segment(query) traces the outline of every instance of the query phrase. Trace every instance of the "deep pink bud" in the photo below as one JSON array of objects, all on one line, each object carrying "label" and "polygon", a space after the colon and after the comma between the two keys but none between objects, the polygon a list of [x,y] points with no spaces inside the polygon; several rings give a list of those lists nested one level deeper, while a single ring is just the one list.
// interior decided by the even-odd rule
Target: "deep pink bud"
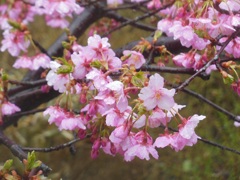
[{"label": "deep pink bud", "polygon": [[84,139],[86,136],[86,131],[82,129],[79,129],[78,133],[78,137],[81,139]]}]

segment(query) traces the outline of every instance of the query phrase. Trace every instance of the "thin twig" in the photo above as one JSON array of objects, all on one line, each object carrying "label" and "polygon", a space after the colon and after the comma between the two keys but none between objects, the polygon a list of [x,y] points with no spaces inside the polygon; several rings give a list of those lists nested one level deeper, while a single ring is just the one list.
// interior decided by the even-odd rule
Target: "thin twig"
[{"label": "thin twig", "polygon": [[127,21],[123,23],[117,27],[113,29],[112,29],[103,35],[103,36],[107,36],[113,32],[122,28],[129,24],[131,24],[137,22],[153,15],[166,8],[172,5],[175,1],[172,1],[172,2],[164,6],[163,6],[160,8],[151,12],[149,12],[145,14],[142,16],[137,17],[134,19]]},{"label": "thin twig", "polygon": [[[78,142],[83,140],[84,139],[77,138],[73,140],[66,143],[51,147],[43,148],[35,148],[27,147],[23,147],[22,150],[25,151],[29,152],[30,151],[43,152],[45,153],[55,151],[61,150],[67,147],[71,147],[74,144]],[[87,134],[85,138],[89,138],[91,135],[92,134]]]},{"label": "thin twig", "polygon": [[220,55],[228,44],[233,38],[237,36],[240,31],[240,28],[230,36],[227,40],[228,41],[225,41],[223,45],[216,55],[215,55],[213,59],[212,59],[207,63],[199,70],[193,75],[187,79],[178,87],[175,89],[178,91],[189,85],[190,82],[201,73],[206,71],[207,68],[212,64],[219,60],[219,57]]}]

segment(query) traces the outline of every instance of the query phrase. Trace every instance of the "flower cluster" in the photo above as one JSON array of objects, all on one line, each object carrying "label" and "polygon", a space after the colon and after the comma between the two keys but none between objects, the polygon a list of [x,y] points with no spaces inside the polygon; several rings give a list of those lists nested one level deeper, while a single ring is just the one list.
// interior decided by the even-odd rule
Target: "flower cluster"
[{"label": "flower cluster", "polygon": [[[66,17],[72,17],[73,13],[80,14],[83,10],[83,8],[77,4],[76,0],[61,0],[57,1],[53,0],[38,0],[34,1],[30,0],[26,1],[15,1],[11,1],[7,4],[0,4],[0,30],[3,30],[3,38],[0,49],[2,51],[8,51],[13,57],[18,57],[16,62],[14,65],[15,68],[26,68],[32,70],[36,70],[40,68],[48,68],[49,66],[50,58],[44,54],[40,53],[34,44],[30,33],[27,27],[28,24],[33,21],[33,20],[36,15],[40,15],[45,16],[46,24],[52,27],[66,28],[69,23]],[[27,53],[31,44],[36,51],[35,55],[30,57]]]},{"label": "flower cluster", "polygon": [[[88,42],[87,46],[81,46],[72,41],[72,47],[65,56],[50,63],[50,70],[46,77],[48,85],[53,87],[56,90],[67,95],[77,95],[80,101],[79,114],[74,114],[73,111],[62,108],[58,105],[49,107],[44,113],[44,115],[50,115],[49,124],[53,123],[61,130],[73,130],[78,131],[79,137],[83,139],[87,132],[91,134],[91,140],[93,144],[91,154],[92,158],[97,158],[100,148],[106,153],[112,155],[121,154],[126,161],[130,161],[137,157],[141,159],[149,160],[151,155],[156,159],[159,157],[156,148],[162,148],[168,146],[172,147],[176,151],[182,150],[185,146],[191,146],[197,142],[198,137],[195,133],[194,129],[197,125],[199,121],[206,117],[195,115],[186,119],[181,117],[178,112],[183,106],[176,104],[174,100],[175,90],[164,88],[164,78],[157,73],[152,75],[148,79],[148,74],[136,71],[147,61],[140,52],[125,50],[121,59],[116,56],[109,43],[107,38],[102,38],[96,34],[88,38]],[[180,121],[178,128],[179,132],[171,133],[167,128],[173,116],[179,117]],[[150,130],[161,126],[165,127],[165,131],[156,136],[150,135]],[[113,79],[110,75],[116,73],[121,73],[119,80]],[[134,95],[139,98],[133,99],[129,97]]]},{"label": "flower cluster", "polygon": [[[158,29],[167,34],[167,35],[179,40],[183,46],[190,48],[191,46],[192,50],[186,54],[176,55],[173,59],[176,65],[194,69],[197,70],[204,66],[207,61],[211,59],[219,47],[214,40],[218,37],[220,38],[219,42],[223,43],[232,33],[236,31],[240,24],[240,13],[239,15],[240,4],[233,0],[229,0],[223,1],[221,3],[205,1],[189,1],[184,4],[178,4],[178,7],[174,5],[167,9],[161,11],[161,14],[166,17],[158,22]],[[239,37],[237,37],[231,41],[224,50],[226,53],[235,58],[239,58],[240,50],[239,41]],[[221,10],[225,10],[229,12],[229,14],[225,13],[221,13],[220,9]],[[217,6],[220,10],[216,9],[213,3]]]}]

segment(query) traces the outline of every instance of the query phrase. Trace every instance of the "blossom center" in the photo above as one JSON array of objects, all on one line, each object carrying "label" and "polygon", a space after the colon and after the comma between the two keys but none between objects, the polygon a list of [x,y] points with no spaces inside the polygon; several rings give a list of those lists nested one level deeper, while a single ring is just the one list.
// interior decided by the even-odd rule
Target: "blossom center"
[{"label": "blossom center", "polygon": [[161,96],[161,93],[158,91],[156,91],[155,98],[158,100],[160,100]]}]

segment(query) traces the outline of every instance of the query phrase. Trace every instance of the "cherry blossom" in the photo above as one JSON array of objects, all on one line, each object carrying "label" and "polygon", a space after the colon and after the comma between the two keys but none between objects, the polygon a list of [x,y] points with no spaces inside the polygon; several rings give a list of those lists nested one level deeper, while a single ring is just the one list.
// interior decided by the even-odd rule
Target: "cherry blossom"
[{"label": "cherry blossom", "polygon": [[158,159],[158,154],[152,143],[153,143],[153,141],[150,135],[147,133],[143,131],[139,131],[133,138],[136,140],[136,144],[135,144],[131,147],[127,149],[127,150],[124,154],[124,158],[126,161],[130,161],[134,159],[135,156],[139,157],[140,159],[144,159],[148,160],[150,159],[149,154],[150,154],[156,159]]},{"label": "cherry blossom", "polygon": [[139,96],[139,98],[143,100],[144,102],[144,106],[145,106],[147,110],[151,110],[155,108],[156,106],[161,109],[170,110],[174,105],[174,101],[173,97],[175,93],[175,90],[173,89],[169,90],[165,88],[163,88],[164,82],[163,78],[158,74],[155,74],[150,77],[150,78],[148,86],[141,89]]},{"label": "cherry blossom", "polygon": [[22,50],[23,51],[26,52],[28,47],[29,47],[30,43],[30,41],[28,40],[26,40],[25,35],[23,32],[17,31],[11,31],[5,30],[3,34],[4,38],[2,41],[1,51],[4,52],[2,51],[8,50],[9,53],[13,56],[18,56]]},{"label": "cherry blossom", "polygon": [[2,115],[10,115],[20,111],[20,108],[18,107],[14,104],[8,101],[6,102],[5,102],[1,105],[1,109]]},{"label": "cherry blossom", "polygon": [[127,57],[128,57],[124,62],[124,64],[134,65],[136,69],[140,68],[146,61],[142,54],[138,52],[134,51],[124,50],[126,51],[123,51],[124,56]]}]

